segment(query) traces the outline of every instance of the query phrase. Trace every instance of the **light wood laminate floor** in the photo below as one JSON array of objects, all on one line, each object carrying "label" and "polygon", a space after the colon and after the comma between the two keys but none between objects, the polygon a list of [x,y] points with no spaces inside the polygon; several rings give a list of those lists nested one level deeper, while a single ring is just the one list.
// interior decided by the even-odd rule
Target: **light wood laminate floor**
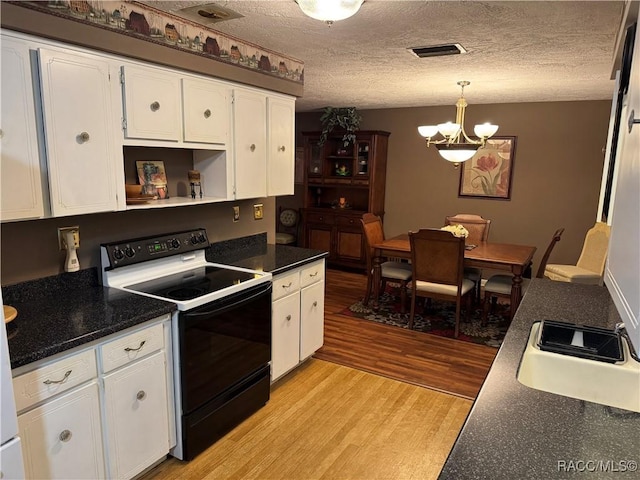
[{"label": "light wood laminate floor", "polygon": [[170,458],[144,476],[144,480],[203,479],[281,479],[285,480],[336,479],[433,479],[437,477],[471,407],[472,401],[321,360],[311,359],[275,384],[268,404],[192,461],[183,462]]}]

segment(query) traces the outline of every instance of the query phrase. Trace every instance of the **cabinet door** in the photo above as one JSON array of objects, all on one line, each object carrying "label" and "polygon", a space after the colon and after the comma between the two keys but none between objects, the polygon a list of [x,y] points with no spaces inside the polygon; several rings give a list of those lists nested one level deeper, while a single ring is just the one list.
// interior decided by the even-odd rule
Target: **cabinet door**
[{"label": "cabinet door", "polygon": [[0,194],[1,220],[37,218],[44,216],[44,208],[40,165],[38,154],[38,142],[29,53],[29,49],[26,43],[4,36],[2,40],[1,71],[1,117],[2,123],[0,133],[1,148],[0,167]]},{"label": "cabinet door", "polygon": [[114,118],[112,114],[110,75],[109,64],[98,57],[76,54],[68,54],[63,51],[40,49],[40,60],[42,95],[52,212],[54,216],[73,215],[115,210],[117,206],[115,183],[116,167],[122,168],[122,158],[117,156],[114,139]]},{"label": "cabinet door", "polygon": [[96,479],[105,477],[98,385],[94,381],[78,389],[58,397],[18,417],[19,435],[22,439],[26,478],[31,479]]},{"label": "cabinet door", "polygon": [[182,121],[180,81],[179,76],[162,70],[142,67],[122,66],[124,106],[126,123],[125,136],[131,138],[180,141],[182,136],[181,127]]},{"label": "cabinet door", "polygon": [[300,338],[300,360],[304,360],[310,356],[322,346],[324,342],[324,288],[325,282],[322,281],[301,289]]},{"label": "cabinet door", "polygon": [[109,462],[110,478],[131,478],[166,455],[169,450],[169,429],[165,356],[164,351],[159,351],[149,357],[114,372],[104,377],[105,413],[107,433],[107,447]]},{"label": "cabinet door", "polygon": [[183,78],[182,83],[184,122],[184,141],[189,142],[195,142],[210,143],[226,145],[229,137],[231,90],[227,85],[217,82]]},{"label": "cabinet door", "polygon": [[265,197],[267,192],[266,143],[266,96],[262,93],[245,90],[234,90],[234,144],[235,166],[235,199]]},{"label": "cabinet door", "polygon": [[276,97],[267,98],[268,116],[267,126],[269,139],[268,144],[268,192],[268,196],[285,195],[292,195],[294,191],[295,161],[295,135],[294,131],[295,119],[295,100]]},{"label": "cabinet door", "polygon": [[273,302],[272,311],[272,350],[271,373],[271,381],[275,380],[299,364],[300,318],[300,291]]},{"label": "cabinet door", "polygon": [[332,227],[323,225],[307,224],[306,229],[307,248],[329,252],[331,257],[332,251]]},{"label": "cabinet door", "polygon": [[362,245],[363,245],[363,237],[361,232],[351,230],[347,227],[338,227],[336,234],[336,254],[337,258],[352,261],[360,261],[364,262],[363,254],[364,252]]}]

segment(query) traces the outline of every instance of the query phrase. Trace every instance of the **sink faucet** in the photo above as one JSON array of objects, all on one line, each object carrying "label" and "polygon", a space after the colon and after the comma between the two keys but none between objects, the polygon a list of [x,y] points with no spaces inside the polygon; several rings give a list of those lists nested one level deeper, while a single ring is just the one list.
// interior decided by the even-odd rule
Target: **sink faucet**
[{"label": "sink faucet", "polygon": [[626,341],[629,348],[630,354],[633,359],[640,362],[640,358],[635,351],[629,335],[623,322],[618,322],[615,326],[614,332]]}]

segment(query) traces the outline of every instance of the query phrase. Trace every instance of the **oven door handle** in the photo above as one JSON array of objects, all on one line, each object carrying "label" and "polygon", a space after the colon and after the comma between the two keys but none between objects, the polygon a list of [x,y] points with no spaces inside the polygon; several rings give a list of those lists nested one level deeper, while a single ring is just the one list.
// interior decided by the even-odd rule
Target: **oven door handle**
[{"label": "oven door handle", "polygon": [[250,295],[240,297],[237,302],[229,303],[224,303],[217,308],[202,310],[198,309],[194,311],[189,311],[183,312],[184,317],[189,317],[212,316],[225,311],[231,309],[248,302],[266,293],[268,293],[271,288],[271,282],[267,282],[263,288],[261,288]]}]

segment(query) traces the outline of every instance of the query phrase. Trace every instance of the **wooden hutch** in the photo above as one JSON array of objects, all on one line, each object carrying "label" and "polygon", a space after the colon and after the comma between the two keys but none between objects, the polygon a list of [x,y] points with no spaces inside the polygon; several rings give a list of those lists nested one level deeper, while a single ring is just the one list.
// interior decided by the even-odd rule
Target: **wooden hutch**
[{"label": "wooden hutch", "polygon": [[342,131],[333,131],[323,146],[318,145],[321,132],[303,132],[304,144],[304,202],[302,213],[303,246],[329,252],[328,263],[335,265],[366,269],[365,245],[360,220],[364,213],[369,212],[384,216],[386,169],[389,132],[377,131],[356,131],[356,142],[345,145]]}]

